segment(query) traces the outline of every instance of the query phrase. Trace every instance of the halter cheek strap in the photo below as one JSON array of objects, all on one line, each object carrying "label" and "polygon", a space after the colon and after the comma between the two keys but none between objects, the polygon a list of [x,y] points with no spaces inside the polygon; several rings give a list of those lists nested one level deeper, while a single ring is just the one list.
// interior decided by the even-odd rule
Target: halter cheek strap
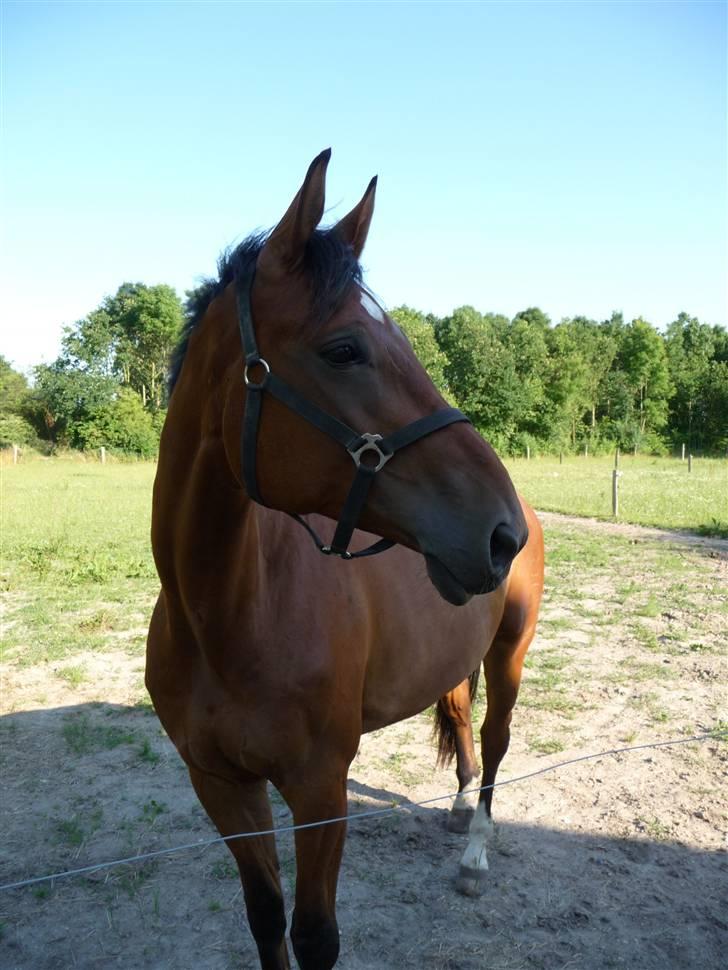
[{"label": "halter cheek strap", "polygon": [[244,378],[247,394],[241,444],[242,474],[249,497],[261,505],[265,505],[258,486],[256,473],[257,441],[264,392],[268,392],[292,411],[341,444],[353,459],[356,471],[330,546],[326,544],[299,514],[287,513],[305,528],[321,552],[348,560],[380,553],[395,544],[383,538],[366,549],[352,553],[347,549],[366,501],[374,477],[398,451],[434,432],[456,422],[469,422],[468,418],[458,409],[446,408],[412,422],[385,437],[369,433],[360,434],[304,397],[292,387],[272,373],[270,366],[259,354],[252,317],[251,294],[255,271],[254,265],[238,280],[237,291],[239,326],[245,358]]}]

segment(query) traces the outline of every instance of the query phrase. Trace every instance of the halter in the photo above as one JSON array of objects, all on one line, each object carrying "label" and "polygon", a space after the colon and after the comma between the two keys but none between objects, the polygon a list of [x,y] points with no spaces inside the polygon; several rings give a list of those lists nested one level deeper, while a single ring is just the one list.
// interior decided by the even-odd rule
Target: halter
[{"label": "halter", "polygon": [[[356,471],[331,543],[326,545],[309,524],[299,514],[287,513],[307,530],[320,552],[347,560],[376,554],[394,546],[394,542],[382,539],[363,550],[352,553],[347,550],[375,476],[398,451],[434,432],[456,422],[470,422],[459,409],[446,408],[419,419],[386,436],[369,433],[358,433],[299,394],[296,390],[273,374],[267,361],[260,356],[256,342],[251,306],[251,295],[255,269],[254,263],[238,281],[237,294],[240,333],[245,356],[244,381],[247,391],[241,450],[243,480],[249,497],[259,504],[266,506],[258,488],[256,472],[257,439],[263,398],[265,390],[291,410],[341,444],[353,459]],[[256,381],[251,373],[256,369],[263,372]]]}]

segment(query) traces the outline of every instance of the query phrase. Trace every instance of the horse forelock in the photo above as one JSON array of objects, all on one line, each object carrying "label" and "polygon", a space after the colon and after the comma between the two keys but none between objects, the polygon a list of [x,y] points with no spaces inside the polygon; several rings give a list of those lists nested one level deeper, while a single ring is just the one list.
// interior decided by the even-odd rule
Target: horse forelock
[{"label": "horse forelock", "polygon": [[[307,243],[304,255],[303,270],[311,284],[312,306],[306,322],[313,325],[317,322],[323,322],[337,309],[353,284],[361,284],[362,276],[361,267],[350,245],[343,241],[334,228],[316,230]],[[223,292],[230,283],[241,278],[256,260],[270,233],[258,231],[250,235],[235,247],[224,250],[218,260],[218,277],[203,280],[194,290],[188,291],[185,307],[185,321],[181,337],[171,357],[169,379],[169,394],[173,391],[183,363],[191,334],[201,322],[213,300]]]}]

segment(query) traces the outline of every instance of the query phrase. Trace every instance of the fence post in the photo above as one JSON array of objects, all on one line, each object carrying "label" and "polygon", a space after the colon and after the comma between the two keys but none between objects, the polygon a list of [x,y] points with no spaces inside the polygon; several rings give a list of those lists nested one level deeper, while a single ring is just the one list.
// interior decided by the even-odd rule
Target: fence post
[{"label": "fence post", "polygon": [[692,454],[688,454],[688,472],[692,472],[692,458],[693,458]]},{"label": "fence post", "polygon": [[618,445],[615,450],[615,459],[614,468],[617,469],[619,468],[619,464],[620,452]]},{"label": "fence post", "polygon": [[20,453],[20,448],[14,443],[12,447],[13,453],[13,463],[15,466],[18,462]]},{"label": "fence post", "polygon": [[529,460],[530,460],[530,447],[528,444],[526,447],[526,459]]},{"label": "fence post", "polygon": [[105,464],[106,458],[106,451],[105,447],[101,447],[100,450],[100,460],[102,465]]},{"label": "fence post", "polygon": [[622,473],[615,468],[612,474],[612,500],[613,516],[618,518],[619,508],[618,481],[621,474]]},{"label": "fence post", "polygon": [[559,461],[560,465],[563,464],[563,451],[561,451],[559,455]]},{"label": "fence post", "polygon": [[681,447],[681,461],[685,462],[685,443],[683,443]]},{"label": "fence post", "polygon": [[588,445],[589,444],[585,443],[584,448],[584,457],[588,457]]}]

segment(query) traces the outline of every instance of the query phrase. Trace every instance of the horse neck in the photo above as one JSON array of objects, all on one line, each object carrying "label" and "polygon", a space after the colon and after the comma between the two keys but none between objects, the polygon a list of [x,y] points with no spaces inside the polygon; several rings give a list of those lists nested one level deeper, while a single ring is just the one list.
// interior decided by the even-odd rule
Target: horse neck
[{"label": "horse neck", "polygon": [[229,288],[212,303],[204,317],[191,334],[185,358],[170,403],[160,445],[153,522],[153,535],[180,529],[180,518],[186,519],[185,527],[202,530],[213,520],[218,529],[224,519],[239,523],[253,512],[254,506],[240,485],[239,438],[243,412],[242,359],[234,290]]}]

